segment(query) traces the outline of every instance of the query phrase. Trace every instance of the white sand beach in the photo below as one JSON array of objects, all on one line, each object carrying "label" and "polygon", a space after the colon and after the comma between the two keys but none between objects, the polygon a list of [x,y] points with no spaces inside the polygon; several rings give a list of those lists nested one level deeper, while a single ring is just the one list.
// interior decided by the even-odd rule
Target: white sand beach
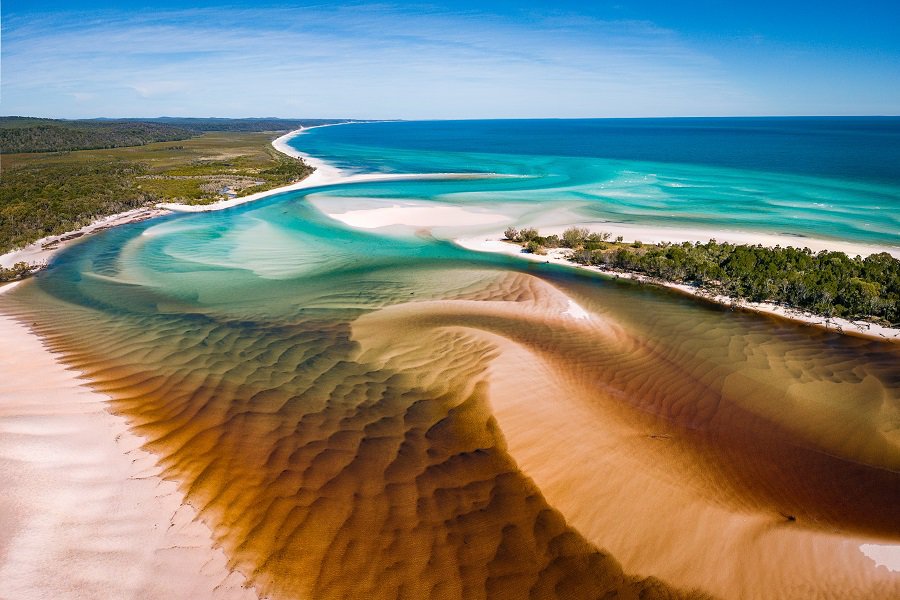
[{"label": "white sand beach", "polygon": [[[141,449],[142,441],[130,432],[125,419],[107,412],[107,397],[94,391],[44,347],[26,325],[8,317],[0,315],[0,372],[0,474],[4,483],[0,515],[0,598],[130,598],[153,599],[188,598],[257,599],[241,574],[230,571],[223,551],[214,547],[212,534],[185,501],[175,482],[159,479],[156,458]],[[0,287],[0,294],[12,290],[16,283]]]}]

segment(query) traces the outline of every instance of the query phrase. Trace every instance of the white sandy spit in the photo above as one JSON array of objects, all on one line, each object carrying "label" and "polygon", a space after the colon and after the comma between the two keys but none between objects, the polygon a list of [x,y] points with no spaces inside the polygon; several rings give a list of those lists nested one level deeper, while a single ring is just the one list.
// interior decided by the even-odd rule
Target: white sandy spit
[{"label": "white sandy spit", "polygon": [[[140,449],[141,440],[130,433],[124,419],[106,412],[106,397],[83,386],[76,373],[66,369],[25,326],[8,317],[0,316],[0,366],[0,479],[4,488],[0,503],[0,598],[114,598],[169,599],[174,598],[255,599],[254,590],[246,588],[244,576],[229,571],[224,551],[214,548],[210,530],[196,518],[195,510],[186,504],[175,483],[158,478],[155,457]],[[0,287],[0,294],[11,289],[15,284]]]},{"label": "white sandy spit", "polygon": [[612,277],[630,279],[645,283],[651,283],[674,289],[687,294],[730,307],[771,315],[838,332],[859,335],[885,341],[900,342],[900,329],[887,327],[862,321],[855,321],[839,318],[830,319],[799,310],[770,303],[738,302],[733,298],[719,295],[715,296],[688,285],[661,281],[639,274],[618,272],[593,266],[579,265],[568,260],[571,251],[567,249],[552,249],[545,255],[539,255],[523,252],[519,245],[497,239],[471,238],[461,238],[453,241],[460,246],[475,251],[502,253],[532,261],[559,264],[567,267],[588,270]]},{"label": "white sandy spit", "polygon": [[344,125],[343,123],[302,128],[276,138],[272,143],[273,147],[284,154],[302,160],[316,169],[312,175],[296,183],[242,197],[230,199],[204,205],[186,205],[174,203],[161,203],[158,207],[178,212],[205,212],[225,209],[286,192],[338,184],[358,183],[412,179],[483,178],[504,176],[490,173],[481,174],[459,173],[400,174],[382,173],[349,173],[313,156],[298,151],[286,143],[291,139],[302,134],[307,130],[317,127]]},{"label": "white sandy spit", "polygon": [[501,214],[468,210],[461,207],[445,205],[438,206],[409,203],[393,203],[389,206],[370,209],[350,210],[343,212],[324,213],[330,217],[352,227],[370,229],[391,226],[424,227],[459,227],[501,223],[506,221],[507,217]]},{"label": "white sandy spit", "polygon": [[[570,226],[583,227],[595,232],[609,232],[613,239],[621,235],[626,243],[639,240],[644,243],[655,244],[662,242],[668,242],[676,244],[686,242],[706,242],[713,239],[720,243],[740,244],[802,248],[806,247],[815,252],[825,250],[843,252],[851,257],[859,255],[864,257],[874,253],[886,252],[900,259],[900,246],[876,245],[840,240],[736,230],[716,230],[697,228],[672,228],[656,225],[640,225],[609,222],[575,222],[544,227],[538,222],[525,225],[539,228],[542,235],[560,234]],[[496,237],[502,237],[499,231]]]}]

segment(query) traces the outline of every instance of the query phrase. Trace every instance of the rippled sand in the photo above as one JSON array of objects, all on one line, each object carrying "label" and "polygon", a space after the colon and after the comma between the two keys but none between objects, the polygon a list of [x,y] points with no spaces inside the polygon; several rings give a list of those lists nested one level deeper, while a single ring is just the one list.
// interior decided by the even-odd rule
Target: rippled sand
[{"label": "rippled sand", "polygon": [[[876,564],[858,549],[863,544],[900,544],[900,372],[898,347],[823,333],[752,315],[733,314],[667,293],[536,265],[422,259],[413,267],[386,261],[341,266],[292,260],[309,242],[280,243],[272,234],[265,259],[238,246],[229,257],[251,265],[257,279],[213,263],[218,236],[157,249],[151,235],[123,248],[86,247],[84,263],[74,260],[0,300],[0,310],[27,320],[54,351],[106,395],[196,509],[236,569],[263,595],[291,598],[658,598],[704,596],[755,598],[880,598],[900,594],[900,575]],[[340,240],[333,244],[341,261],[352,254]],[[151,271],[156,259],[169,271]]]},{"label": "rippled sand", "polygon": [[310,320],[278,325],[188,318],[90,319],[80,310],[61,305],[43,305],[41,334],[99,389],[115,398],[114,410],[126,416],[134,429],[160,457],[166,476],[177,481],[227,551],[232,563],[260,592],[278,597],[457,598],[592,598],[615,592],[623,597],[678,597],[672,588],[654,579],[625,575],[617,561],[567,525],[510,457],[488,406],[486,369],[497,352],[493,346],[453,332],[439,332],[425,345],[415,338],[397,343],[383,353],[359,348],[346,324]]},{"label": "rippled sand", "polygon": [[[490,367],[490,401],[511,455],[576,529],[593,542],[610,550],[630,572],[650,573],[683,587],[702,589],[723,597],[885,598],[900,594],[900,576],[868,558],[859,547],[874,540],[898,540],[900,529],[897,420],[898,406],[895,349],[889,348],[886,355],[862,365],[849,357],[871,345],[803,332],[789,345],[776,340],[758,347],[744,345],[753,338],[752,330],[700,350],[710,359],[686,362],[704,336],[704,322],[696,324],[696,337],[673,338],[674,344],[649,343],[601,313],[573,314],[557,289],[522,277],[511,278],[506,293],[518,303],[454,301],[400,305],[361,318],[353,328],[370,344],[384,344],[381,332],[412,324],[418,330],[409,337],[421,339],[428,331],[459,328],[493,344],[499,350]],[[828,343],[847,353],[842,361],[822,348]],[[722,362],[743,362],[740,372],[722,368]],[[763,327],[766,321],[747,319]]]}]

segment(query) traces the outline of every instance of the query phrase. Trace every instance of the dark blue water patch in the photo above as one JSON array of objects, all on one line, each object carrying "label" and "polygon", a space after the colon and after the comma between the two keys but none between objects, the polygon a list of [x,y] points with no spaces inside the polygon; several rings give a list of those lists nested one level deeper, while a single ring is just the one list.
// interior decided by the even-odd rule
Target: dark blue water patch
[{"label": "dark blue water patch", "polygon": [[435,121],[371,123],[314,129],[293,141],[296,146],[309,153],[337,163],[375,171],[428,169],[423,156],[395,155],[386,157],[378,148],[398,150],[587,157],[655,162],[670,162],[851,179],[885,183],[900,183],[900,117],[768,117],[764,118],[709,118]]}]

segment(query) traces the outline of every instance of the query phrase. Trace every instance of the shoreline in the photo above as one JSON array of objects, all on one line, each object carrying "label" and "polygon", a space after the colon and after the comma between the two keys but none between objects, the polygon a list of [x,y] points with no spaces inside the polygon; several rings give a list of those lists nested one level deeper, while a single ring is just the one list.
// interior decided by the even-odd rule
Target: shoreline
[{"label": "shoreline", "polygon": [[760,245],[771,248],[776,246],[802,248],[807,247],[814,252],[825,250],[845,253],[850,259],[856,255],[864,256],[885,252],[900,260],[900,246],[890,246],[841,240],[833,240],[796,235],[734,230],[718,230],[698,228],[671,228],[659,225],[637,225],[625,223],[592,221],[594,222],[575,222],[548,226],[526,223],[525,226],[537,227],[549,234],[561,235],[564,230],[573,227],[581,227],[609,232],[613,238],[622,234],[625,243],[640,241],[647,244],[695,242],[704,243],[712,239],[718,242],[739,245]]},{"label": "shoreline", "polygon": [[[222,600],[256,600],[258,596],[241,573],[231,570],[225,552],[215,544],[212,532],[185,499],[176,482],[161,478],[156,456],[142,449],[143,440],[131,431],[126,419],[108,411],[109,397],[90,388],[79,373],[66,366],[27,325],[12,316],[0,315],[0,336],[6,342],[0,350],[6,376],[0,379],[0,469],[4,482],[4,496],[0,501],[0,517],[5,533],[0,542],[0,597],[25,597],[38,590],[55,597],[96,597],[147,598],[200,597]],[[20,281],[0,287],[0,295],[24,283]]]},{"label": "shoreline", "polygon": [[714,295],[701,289],[684,284],[659,280],[642,274],[605,269],[596,266],[582,265],[570,261],[565,257],[571,252],[567,249],[550,249],[546,255],[539,255],[523,252],[519,245],[498,239],[460,238],[452,241],[459,246],[474,251],[501,253],[536,262],[551,263],[575,269],[587,270],[607,277],[629,279],[645,285],[654,285],[674,290],[683,294],[735,310],[744,310],[787,320],[847,335],[854,335],[885,342],[900,343],[900,328],[893,328],[863,321],[853,321],[837,317],[827,318],[797,309],[790,308],[771,303],[740,302],[730,296]]},{"label": "shoreline", "polygon": [[44,237],[21,248],[10,251],[0,256],[0,267],[8,268],[18,262],[25,262],[35,266],[32,273],[46,267],[50,259],[61,250],[90,235],[120,225],[139,222],[172,213],[171,211],[154,207],[141,207],[99,218],[80,228],[60,234]]},{"label": "shoreline", "polygon": [[[228,557],[215,544],[211,533],[173,481],[161,479],[155,456],[141,449],[142,441],[123,418],[108,411],[109,397],[90,389],[78,373],[68,369],[27,325],[0,312],[0,334],[5,341],[0,396],[12,399],[0,405],[0,467],[7,485],[7,498],[0,501],[0,521],[7,529],[6,539],[0,541],[0,596],[43,589],[50,595],[112,596],[157,598],[188,597],[251,600],[258,597],[239,572],[228,570]],[[25,248],[0,256],[0,265],[6,266],[30,256],[46,264],[57,252],[100,230],[179,212],[201,212],[222,210],[285,192],[342,183],[408,179],[491,176],[447,174],[352,174],[288,147],[287,142],[309,127],[284,134],[271,143],[278,151],[313,165],[317,171],[300,182],[251,195],[201,206],[166,204],[110,215],[77,230],[39,240]],[[518,246],[495,240],[464,238],[453,241],[468,250],[505,253],[529,260],[554,263],[663,286],[725,306],[733,305],[683,284],[661,283],[644,276],[573,264],[561,256],[524,254]],[[736,307],[835,331],[835,325],[844,320],[791,314],[778,305],[741,305]],[[868,324],[871,330],[855,331],[860,326],[848,321],[841,333],[894,342],[900,341],[900,330]],[[24,282],[0,284],[0,295],[14,289]],[[576,304],[569,309],[574,318],[583,318]]]},{"label": "shoreline", "polygon": [[496,174],[448,173],[409,174],[401,173],[348,173],[320,159],[296,150],[288,145],[287,141],[310,129],[358,123],[348,122],[298,128],[282,135],[271,142],[272,147],[289,157],[302,160],[316,169],[311,175],[295,183],[237,198],[226,199],[203,205],[190,205],[172,202],[137,208],[99,218],[80,228],[56,235],[44,237],[22,248],[15,249],[0,255],[0,267],[9,268],[19,261],[35,265],[32,273],[43,269],[57,252],[88,235],[119,225],[128,224],[175,213],[194,213],[224,210],[279,194],[298,190],[339,184],[412,179],[483,178],[502,177]]},{"label": "shoreline", "polygon": [[303,160],[316,169],[312,174],[299,182],[238,198],[222,200],[206,205],[189,205],[178,203],[159,203],[153,206],[141,207],[99,218],[80,228],[56,235],[44,237],[24,247],[12,250],[0,255],[0,267],[9,267],[20,261],[36,265],[35,271],[43,269],[57,252],[88,235],[119,225],[137,222],[178,212],[201,212],[221,210],[281,193],[303,188],[328,185],[344,180],[346,176],[339,170],[319,160],[294,150],[286,144],[287,140],[313,127],[308,127],[294,130],[275,139],[270,143],[276,150],[290,157]]}]

